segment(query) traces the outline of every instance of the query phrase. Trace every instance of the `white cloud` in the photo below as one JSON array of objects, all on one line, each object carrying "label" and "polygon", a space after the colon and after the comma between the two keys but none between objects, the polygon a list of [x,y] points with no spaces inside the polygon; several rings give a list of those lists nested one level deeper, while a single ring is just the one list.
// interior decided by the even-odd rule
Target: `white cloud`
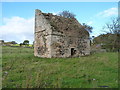
[{"label": "white cloud", "polygon": [[92,25],[93,23],[93,21],[91,21],[87,22],[88,25]]},{"label": "white cloud", "polygon": [[54,15],[58,15],[60,12],[61,11],[56,12],[52,11],[51,13]]},{"label": "white cloud", "polygon": [[98,13],[97,16],[107,17],[111,16],[118,15],[118,8],[114,7],[109,9],[103,11],[103,12]]},{"label": "white cloud", "polygon": [[15,16],[17,17],[7,18],[3,18],[3,21],[4,25],[0,26],[0,33],[2,33],[2,37],[0,37],[0,39],[2,39],[6,41],[15,41],[19,43],[24,41],[26,39],[30,41],[32,44],[34,37],[34,18],[27,19],[20,17],[19,17]]}]

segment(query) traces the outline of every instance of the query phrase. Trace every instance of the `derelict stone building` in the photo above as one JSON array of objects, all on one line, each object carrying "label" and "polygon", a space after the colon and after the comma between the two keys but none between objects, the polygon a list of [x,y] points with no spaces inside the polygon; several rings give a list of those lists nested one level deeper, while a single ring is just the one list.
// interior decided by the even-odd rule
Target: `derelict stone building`
[{"label": "derelict stone building", "polygon": [[35,12],[35,34],[34,51],[34,55],[40,57],[45,57],[49,58],[56,57],[79,57],[83,55],[89,55],[90,53],[90,43],[88,30],[87,32],[80,23],[74,18],[67,18],[55,15],[53,15],[50,13],[42,13],[40,10],[36,9]]}]

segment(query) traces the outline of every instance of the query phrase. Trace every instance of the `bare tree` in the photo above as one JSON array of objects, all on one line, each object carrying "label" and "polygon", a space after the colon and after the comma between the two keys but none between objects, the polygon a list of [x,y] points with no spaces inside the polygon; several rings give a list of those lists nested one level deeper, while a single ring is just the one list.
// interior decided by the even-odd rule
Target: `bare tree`
[{"label": "bare tree", "polygon": [[61,12],[57,15],[67,18],[75,18],[76,15],[66,10]]},{"label": "bare tree", "polygon": [[[119,51],[120,46],[119,48],[120,40],[120,18],[112,18],[110,23],[106,23],[106,24],[103,28],[104,32],[108,33],[110,36],[108,37],[108,41],[105,42],[111,41],[110,42],[112,41],[111,46],[112,44],[112,50],[115,51],[113,50],[118,49]],[[106,28],[108,31],[105,31]],[[109,37],[112,35],[112,38]]]},{"label": "bare tree", "polygon": [[104,30],[107,29],[110,31],[103,31],[105,32],[113,34],[120,34],[120,18],[112,18],[111,21],[111,23],[106,23],[106,24],[103,28]]}]

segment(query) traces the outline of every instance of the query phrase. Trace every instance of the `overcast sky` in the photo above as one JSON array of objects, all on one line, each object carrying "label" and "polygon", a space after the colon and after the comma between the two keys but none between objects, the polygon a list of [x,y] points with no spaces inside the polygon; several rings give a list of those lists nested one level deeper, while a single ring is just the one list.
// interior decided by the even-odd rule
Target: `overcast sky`
[{"label": "overcast sky", "polygon": [[35,9],[39,9],[43,12],[48,13],[58,14],[60,12],[64,10],[68,10],[76,15],[77,20],[81,23],[85,23],[93,27],[93,34],[92,32],[91,36],[97,36],[104,32],[102,32],[102,28],[105,24],[106,23],[111,21],[109,20],[113,17],[117,17],[118,15],[118,3],[116,2],[55,2],[57,3],[53,2],[3,2],[2,5],[2,24],[0,24],[0,33],[2,33],[2,36],[0,36],[0,39],[2,39],[6,41],[15,41],[19,43],[23,42],[25,40],[29,40],[31,44],[32,43],[34,39],[34,23]]}]

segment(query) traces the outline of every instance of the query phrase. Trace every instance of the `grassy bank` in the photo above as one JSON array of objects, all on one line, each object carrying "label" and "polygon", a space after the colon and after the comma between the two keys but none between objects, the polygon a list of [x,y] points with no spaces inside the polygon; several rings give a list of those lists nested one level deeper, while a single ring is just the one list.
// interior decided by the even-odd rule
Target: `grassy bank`
[{"label": "grassy bank", "polygon": [[78,58],[54,58],[50,59],[46,58],[42,58],[34,57],[33,53],[33,49],[29,48],[11,47],[3,47],[2,65],[3,69],[3,80],[2,82],[3,88],[99,88],[105,86],[109,88],[117,88],[118,86],[118,57],[117,53],[110,52],[104,53],[99,53],[92,55],[84,57]]}]

